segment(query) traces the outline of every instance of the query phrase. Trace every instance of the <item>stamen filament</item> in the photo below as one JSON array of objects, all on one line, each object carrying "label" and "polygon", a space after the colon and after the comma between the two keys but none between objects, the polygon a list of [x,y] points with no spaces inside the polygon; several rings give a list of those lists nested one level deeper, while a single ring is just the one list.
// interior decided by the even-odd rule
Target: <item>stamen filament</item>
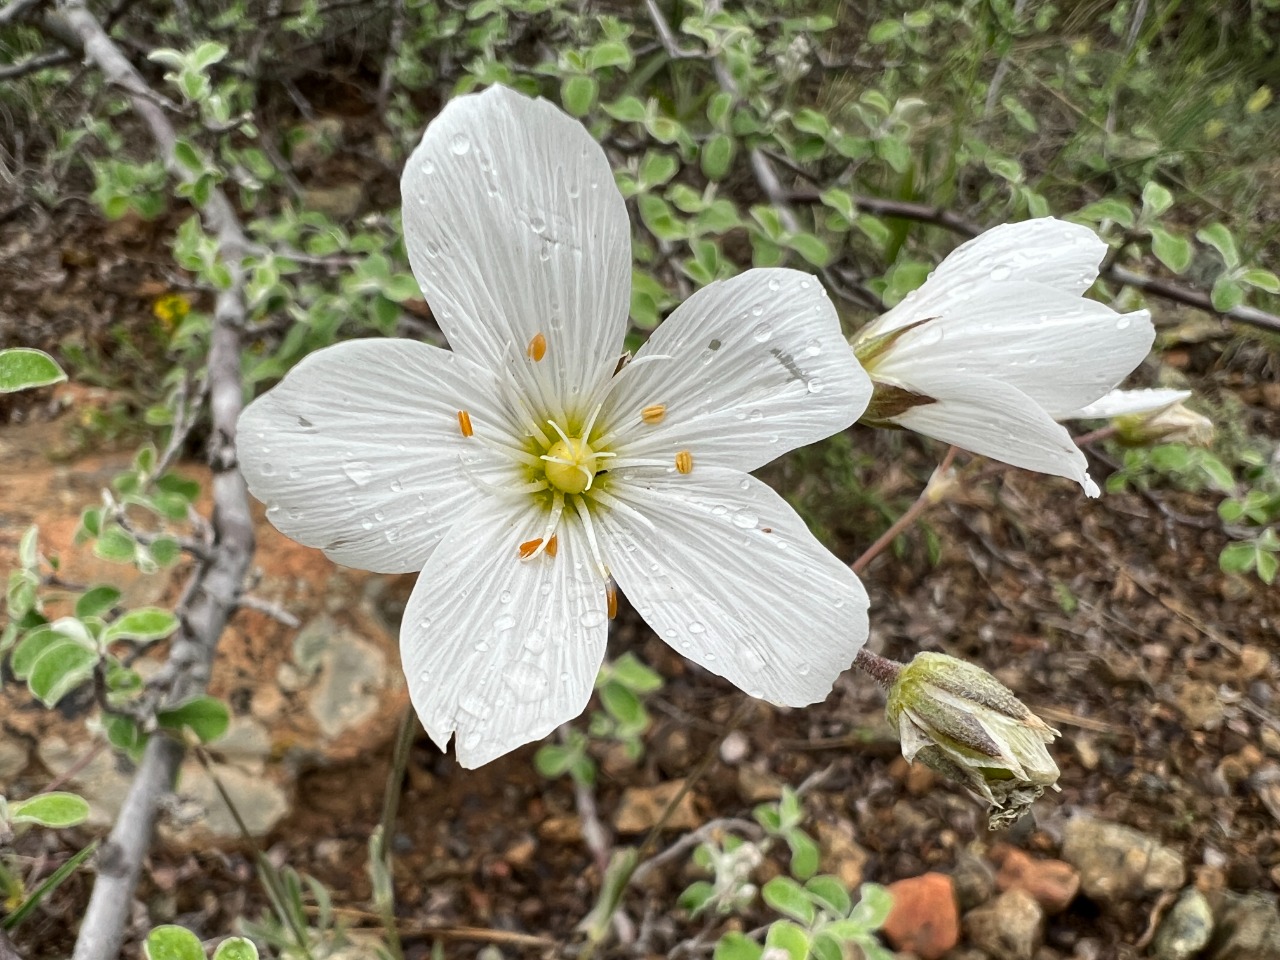
[{"label": "stamen filament", "polygon": [[574,497],[574,506],[582,522],[594,560],[602,577],[606,578],[610,575],[608,569],[604,562],[594,530],[594,525],[588,508],[583,497]]}]

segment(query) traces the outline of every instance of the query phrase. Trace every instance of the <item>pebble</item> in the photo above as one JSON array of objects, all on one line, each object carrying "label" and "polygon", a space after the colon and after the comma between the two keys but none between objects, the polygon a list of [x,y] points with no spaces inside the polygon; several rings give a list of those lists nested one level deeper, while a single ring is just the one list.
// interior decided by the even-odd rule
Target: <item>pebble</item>
[{"label": "pebble", "polygon": [[1256,893],[1244,895],[1224,892],[1217,913],[1217,931],[1208,953],[1209,960],[1280,960],[1280,915],[1274,897]]},{"label": "pebble", "polygon": [[1011,889],[966,915],[964,924],[967,935],[972,944],[986,952],[994,960],[1032,960],[1043,939],[1044,913],[1038,902],[1028,893],[1019,889]]},{"label": "pebble", "polygon": [[1152,944],[1152,955],[1158,960],[1190,960],[1208,944],[1214,925],[1214,920],[1208,900],[1199,890],[1191,887],[1186,889],[1160,923]]},{"label": "pebble", "polygon": [[829,821],[818,820],[816,827],[817,841],[822,854],[822,871],[836,875],[848,889],[855,890],[863,883],[865,866],[870,855],[854,838],[852,825],[843,820]]},{"label": "pebble", "polygon": [[767,770],[762,760],[760,764],[744,764],[737,769],[737,784],[739,796],[746,803],[753,804],[777,800],[782,796],[783,782]]},{"label": "pebble", "polygon": [[726,735],[719,748],[719,754],[722,761],[729,765],[736,765],[745,759],[750,753],[750,740],[741,730],[735,730]]},{"label": "pebble", "polygon": [[1179,688],[1175,701],[1178,708],[1183,714],[1188,724],[1195,729],[1213,730],[1220,726],[1225,715],[1225,706],[1218,695],[1218,688],[1212,683],[1204,681],[1188,681]]},{"label": "pebble", "polygon": [[995,892],[996,882],[995,873],[990,865],[983,859],[969,852],[964,852],[959,856],[952,874],[953,884],[957,901],[962,912],[967,912],[991,899]]},{"label": "pebble", "polygon": [[[614,816],[614,825],[620,834],[637,834],[647,831],[657,824],[670,802],[683,787],[684,780],[673,780],[650,787],[630,787],[624,791]],[[695,829],[701,822],[694,806],[694,795],[686,791],[664,824],[663,829],[667,831],[679,831]]]},{"label": "pebble", "polygon": [[1078,817],[1065,823],[1062,857],[1079,871],[1082,891],[1090,898],[1101,902],[1139,898],[1153,892],[1175,890],[1184,885],[1186,872],[1180,855],[1148,835],[1129,827],[1087,817]]},{"label": "pebble", "polygon": [[923,960],[937,960],[958,944],[960,933],[960,919],[951,878],[941,873],[933,872],[917,877],[901,880],[889,885],[888,889],[893,898],[893,905],[881,931],[895,950],[911,952]]},{"label": "pebble", "polygon": [[994,850],[991,858],[1000,866],[995,885],[1002,891],[1019,888],[1030,894],[1050,916],[1064,911],[1076,896],[1080,887],[1080,876],[1070,864],[1060,860],[1033,858],[1018,848],[1003,843]]}]

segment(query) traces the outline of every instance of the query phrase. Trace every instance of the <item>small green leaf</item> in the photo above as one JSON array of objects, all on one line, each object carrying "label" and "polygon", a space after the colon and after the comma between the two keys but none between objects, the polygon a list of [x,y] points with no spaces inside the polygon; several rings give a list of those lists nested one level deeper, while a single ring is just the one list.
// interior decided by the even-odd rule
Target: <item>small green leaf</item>
[{"label": "small green leaf", "polygon": [[225,734],[230,720],[229,711],[226,704],[218,698],[206,695],[195,698],[175,707],[157,711],[156,718],[160,726],[180,733],[185,730],[189,730],[203,743],[209,743],[216,740]]},{"label": "small green leaf", "polygon": [[1269,293],[1280,293],[1280,278],[1272,271],[1260,268],[1250,268],[1240,274],[1239,281]]},{"label": "small green leaf", "polygon": [[174,925],[165,925],[154,929],[149,933],[144,945],[147,960],[206,960],[203,947],[199,939],[192,933],[184,928]]},{"label": "small green leaf", "polygon": [[642,123],[646,121],[648,112],[644,102],[633,96],[625,96],[603,106],[605,111],[615,119],[624,122],[631,122]]},{"label": "small green leaf", "polygon": [[803,831],[797,828],[786,832],[785,838],[792,853],[790,866],[793,875],[799,879],[803,880],[812,876],[816,873],[820,863],[820,851],[816,843]]},{"label": "small green leaf", "polygon": [[121,528],[117,526],[111,526],[102,531],[93,548],[94,553],[101,558],[113,562],[131,563],[135,555],[135,540]]},{"label": "small green leaf", "polygon": [[1147,215],[1158,217],[1164,214],[1173,204],[1173,193],[1155,181],[1149,181],[1144,188],[1142,194],[1144,210]]},{"label": "small green leaf", "polygon": [[807,926],[813,923],[816,913],[813,901],[800,885],[790,877],[780,876],[769,880],[761,890],[762,897],[766,904],[781,913]]},{"label": "small green leaf", "polygon": [[614,679],[636,693],[644,694],[655,692],[663,686],[662,676],[642,662],[629,650],[612,663],[610,668]]},{"label": "small green leaf", "polygon": [[884,886],[872,883],[865,883],[860,887],[859,900],[850,915],[850,919],[859,923],[867,930],[878,930],[885,922],[893,905],[892,896]]},{"label": "small green leaf", "polygon": [[738,931],[729,931],[717,942],[713,956],[713,960],[761,960],[764,948],[753,940]]},{"label": "small green leaf", "polygon": [[112,609],[121,597],[121,593],[117,588],[107,585],[99,585],[88,590],[78,598],[75,607],[75,615],[80,618],[95,616],[100,616]]},{"label": "small green leaf", "polygon": [[591,48],[588,55],[588,66],[591,71],[618,66],[629,67],[633,61],[630,49],[623,43],[619,41],[605,41]]},{"label": "small green leaf", "polygon": [[831,252],[826,243],[813,234],[807,233],[799,233],[790,237],[786,242],[787,246],[794,250],[815,267],[825,267],[831,258]]},{"label": "small green leaf", "polygon": [[1224,274],[1219,277],[1213,286],[1210,296],[1214,309],[1221,312],[1227,312],[1239,306],[1244,301],[1244,289],[1239,283]]},{"label": "small green leaf", "polygon": [[898,20],[882,20],[871,27],[867,34],[867,41],[873,44],[882,44],[898,37],[904,32],[904,25]]},{"label": "small green leaf", "polygon": [[66,380],[67,376],[52,357],[40,350],[25,348],[0,349],[0,393],[8,393],[26,389],[52,385]]},{"label": "small green leaf", "polygon": [[708,906],[715,892],[714,886],[709,882],[700,880],[692,883],[679,895],[677,903],[683,909],[695,916]]},{"label": "small green leaf", "polygon": [[734,140],[725,133],[716,133],[711,136],[702,147],[700,161],[703,174],[710,180],[717,181],[723,179],[731,165],[735,148]]},{"label": "small green leaf", "polygon": [[1074,216],[1096,224],[1105,221],[1113,221],[1127,228],[1133,227],[1135,220],[1132,210],[1127,204],[1113,198],[1108,198],[1088,204],[1077,212]]},{"label": "small green leaf", "polygon": [[1240,258],[1234,237],[1229,229],[1221,223],[1215,223],[1198,231],[1196,235],[1199,240],[1212,246],[1219,252],[1228,270],[1233,270],[1240,264]]},{"label": "small green leaf", "polygon": [[678,168],[678,160],[672,155],[665,152],[651,150],[646,153],[639,167],[639,178],[643,187],[652,187],[666,183],[676,172]]},{"label": "small green leaf", "polygon": [[841,916],[847,915],[852,905],[850,894],[842,882],[834,876],[823,875],[810,878],[804,885],[805,889],[811,897],[816,898],[825,909],[834,914]]},{"label": "small green leaf", "polygon": [[804,108],[797,111],[793,117],[792,122],[796,129],[802,132],[825,138],[831,133],[832,126],[829,120],[824,114],[809,108]]},{"label": "small green leaf", "polygon": [[1182,273],[1189,267],[1194,251],[1189,240],[1166,230],[1162,227],[1153,225],[1149,228],[1152,242],[1152,252],[1168,268],[1176,273]]},{"label": "small green leaf", "polygon": [[75,794],[66,792],[51,792],[38,795],[27,800],[11,803],[9,807],[9,818],[12,823],[30,823],[52,828],[66,828],[82,823],[89,817],[89,805],[84,799]]},{"label": "small green leaf", "polygon": [[569,76],[563,80],[561,87],[561,96],[562,102],[567,112],[576,117],[585,116],[594,106],[598,92],[598,83],[593,77],[579,74]]},{"label": "small green leaf", "polygon": [[239,937],[231,937],[220,943],[214,954],[213,960],[258,960],[259,954],[253,942],[245,938]]},{"label": "small green leaf", "polygon": [[103,638],[106,643],[123,639],[145,641],[162,639],[172,633],[178,627],[178,619],[169,611],[155,607],[147,607],[130,611],[108,626]]},{"label": "small green leaf", "polygon": [[99,659],[98,652],[66,637],[63,642],[49,644],[32,667],[27,679],[28,685],[34,695],[49,707],[55,706],[65,695],[90,678]]},{"label": "small green leaf", "polygon": [[1255,565],[1256,573],[1263,582],[1269,585],[1275,581],[1277,574],[1280,569],[1280,560],[1275,553],[1259,550],[1255,556]]},{"label": "small green leaf", "polygon": [[599,690],[600,700],[606,711],[627,729],[643,729],[648,719],[645,709],[633,692],[619,682],[608,682]]},{"label": "small green leaf", "polygon": [[786,954],[789,960],[806,960],[809,950],[809,937],[807,931],[787,920],[780,920],[771,925],[766,935],[766,946],[780,949]]}]

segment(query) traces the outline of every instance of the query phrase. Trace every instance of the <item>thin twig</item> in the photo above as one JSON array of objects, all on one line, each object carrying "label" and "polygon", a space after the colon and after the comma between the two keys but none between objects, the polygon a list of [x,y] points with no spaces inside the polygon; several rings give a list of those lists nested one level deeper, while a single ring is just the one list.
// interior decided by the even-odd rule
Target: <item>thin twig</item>
[{"label": "thin twig", "polygon": [[3,929],[0,927],[0,960],[23,960],[22,956],[18,952]]},{"label": "thin twig", "polygon": [[[585,782],[574,776],[573,781],[575,804],[582,826],[583,839],[601,876],[607,871],[613,848],[612,837],[600,817],[592,785]],[[569,743],[571,728],[567,723],[558,728],[558,734],[562,743]]]},{"label": "thin twig", "polygon": [[897,538],[902,532],[912,525],[927,508],[937,502],[940,497],[940,491],[958,451],[957,447],[951,446],[915,502],[859,557],[850,566],[854,573],[861,574],[873,560]]},{"label": "thin twig", "polygon": [[[212,551],[194,570],[177,613],[180,627],[172,640],[169,657],[156,678],[170,702],[179,702],[202,692],[207,683],[215,647],[234,608],[253,554],[254,534],[245,484],[237,469],[234,443],[236,422],[241,409],[240,333],[245,317],[241,260],[248,245],[232,205],[221,191],[215,188],[201,211],[208,229],[217,237],[219,253],[232,281],[217,296],[207,365],[212,426],[209,449],[214,506]],[[77,938],[73,960],[111,960],[118,957],[142,861],[150,845],[159,799],[170,790],[183,755],[183,745],[168,736],[152,736],[99,861],[99,871]],[[146,124],[170,172],[187,181],[192,175],[174,159],[177,134],[144,80],[81,0],[61,0],[55,16],[80,45],[78,52],[98,67],[107,81],[129,91],[132,108]]]},{"label": "thin twig", "polygon": [[248,593],[243,593],[238,597],[237,604],[240,608],[250,609],[263,614],[292,629],[297,629],[301,624],[300,619],[276,603]]},{"label": "thin twig", "polygon": [[36,55],[15,64],[0,66],[0,80],[9,80],[18,78],[34,72],[71,62],[72,56],[62,51]]}]

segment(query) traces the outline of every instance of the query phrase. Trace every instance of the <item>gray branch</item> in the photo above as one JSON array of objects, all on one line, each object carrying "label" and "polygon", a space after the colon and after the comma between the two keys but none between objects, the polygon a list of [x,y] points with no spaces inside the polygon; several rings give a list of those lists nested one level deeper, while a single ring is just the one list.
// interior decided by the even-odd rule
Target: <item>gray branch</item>
[{"label": "gray branch", "polygon": [[[237,604],[253,553],[254,535],[246,488],[235,463],[235,427],[241,408],[240,336],[245,320],[241,261],[248,244],[231,203],[216,188],[201,211],[208,229],[216,236],[222,260],[232,277],[231,285],[218,293],[208,359],[208,384],[212,429],[209,445],[213,497],[212,544],[208,557],[198,564],[176,612],[181,626],[172,641],[169,658],[154,682],[171,704],[191,697],[205,690],[216,645]],[[158,804],[173,782],[184,751],[179,743],[163,735],[152,736],[118,818],[99,856],[99,871],[75,947],[74,960],[113,960],[118,956],[141,864],[149,848]],[[133,109],[150,131],[168,168],[177,178],[190,179],[190,174],[174,160],[176,133],[151,90],[81,0],[61,0],[55,15],[77,42],[86,61],[95,65],[109,82],[128,91]]]}]

